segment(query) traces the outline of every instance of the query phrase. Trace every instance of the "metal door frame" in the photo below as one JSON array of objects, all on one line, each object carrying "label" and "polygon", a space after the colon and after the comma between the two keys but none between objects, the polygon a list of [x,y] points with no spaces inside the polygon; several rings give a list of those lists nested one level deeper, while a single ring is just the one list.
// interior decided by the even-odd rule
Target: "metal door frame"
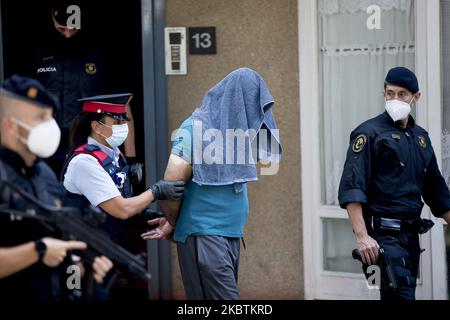
[{"label": "metal door frame", "polygon": [[[142,72],[143,82],[143,94],[145,150],[146,182],[147,186],[163,177],[168,157],[168,108],[167,81],[165,73],[164,37],[165,17],[165,0],[141,0],[142,49],[143,68]],[[172,299],[171,260],[170,242],[164,241],[148,241],[147,249],[149,270],[152,275],[152,279],[149,284],[149,299]]]}]

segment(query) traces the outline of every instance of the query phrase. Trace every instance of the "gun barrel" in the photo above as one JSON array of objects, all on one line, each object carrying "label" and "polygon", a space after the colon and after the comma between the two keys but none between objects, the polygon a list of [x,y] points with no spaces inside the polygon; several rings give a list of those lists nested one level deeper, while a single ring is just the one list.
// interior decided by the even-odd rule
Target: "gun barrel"
[{"label": "gun barrel", "polygon": [[150,281],[152,277],[151,276],[143,267],[136,264],[137,263],[132,262],[128,267],[129,272],[130,272],[139,276],[142,280],[149,281]]}]

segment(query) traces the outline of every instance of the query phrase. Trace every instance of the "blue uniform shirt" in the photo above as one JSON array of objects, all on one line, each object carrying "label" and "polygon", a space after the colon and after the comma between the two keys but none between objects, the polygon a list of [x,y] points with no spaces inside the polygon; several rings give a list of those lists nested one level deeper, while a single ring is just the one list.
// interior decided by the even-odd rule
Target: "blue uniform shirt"
[{"label": "blue uniform shirt", "polygon": [[[247,186],[244,184],[241,192],[236,192],[234,185],[217,186],[199,185],[191,180],[189,180],[185,188],[184,199],[176,225],[174,237],[176,241],[184,243],[189,235],[199,236],[204,235],[216,235],[228,237],[243,237],[244,233],[243,229],[248,216],[248,207]],[[172,153],[182,158],[191,163],[193,139],[192,119],[189,117],[181,126],[172,142]]]},{"label": "blue uniform shirt", "polygon": [[415,124],[414,119],[410,116],[408,128],[403,129],[391,119],[387,112],[380,115],[361,124],[351,134],[349,147],[339,189],[339,202],[342,208],[353,202],[362,203],[364,216],[380,213],[395,214],[402,216],[419,217],[423,205],[422,198],[430,207],[434,216],[440,216],[450,209],[450,194],[447,186],[439,170],[434,152],[427,131]]}]

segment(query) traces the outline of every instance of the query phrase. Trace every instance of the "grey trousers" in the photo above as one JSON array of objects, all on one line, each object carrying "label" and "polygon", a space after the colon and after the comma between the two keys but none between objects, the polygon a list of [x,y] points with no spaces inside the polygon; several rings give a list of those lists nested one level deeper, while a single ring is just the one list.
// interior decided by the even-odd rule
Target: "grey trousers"
[{"label": "grey trousers", "polygon": [[218,236],[188,236],[186,243],[177,243],[178,257],[184,286],[188,300],[235,300],[239,299],[237,287],[240,250],[240,238],[233,238]]}]

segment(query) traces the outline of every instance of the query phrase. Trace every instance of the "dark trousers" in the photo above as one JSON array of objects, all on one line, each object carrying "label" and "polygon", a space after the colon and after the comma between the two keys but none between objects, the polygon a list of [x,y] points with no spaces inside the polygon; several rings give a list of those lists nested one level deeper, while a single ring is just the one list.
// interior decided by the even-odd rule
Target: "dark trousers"
[{"label": "dark trousers", "polygon": [[[419,243],[419,235],[415,232],[406,231],[394,232],[375,232],[372,230],[369,235],[374,238],[385,252],[385,256],[390,258],[392,265],[392,269],[396,279],[398,287],[395,291],[387,287],[386,283],[382,280],[380,290],[381,296],[381,300],[415,300],[416,279],[417,279],[419,264],[421,250]],[[382,268],[381,271],[382,274],[387,271]],[[364,272],[368,266],[363,266]]]}]

